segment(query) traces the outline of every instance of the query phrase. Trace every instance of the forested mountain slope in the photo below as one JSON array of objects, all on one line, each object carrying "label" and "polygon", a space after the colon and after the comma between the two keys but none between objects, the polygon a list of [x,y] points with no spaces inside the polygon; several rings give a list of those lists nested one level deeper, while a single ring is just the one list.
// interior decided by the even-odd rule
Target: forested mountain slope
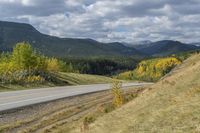
[{"label": "forested mountain slope", "polygon": [[127,47],[122,44],[117,42],[109,43],[103,43],[90,39],[85,39],[65,38],[61,38],[43,34],[38,31],[32,26],[28,24],[20,23],[8,22],[0,21],[0,51],[11,51],[13,46],[17,43],[20,42],[24,41],[28,42],[33,45],[34,49],[35,48],[42,53],[49,56],[63,57],[72,56],[76,56],[81,57],[86,56],[139,56],[142,54],[133,48],[131,48]]}]

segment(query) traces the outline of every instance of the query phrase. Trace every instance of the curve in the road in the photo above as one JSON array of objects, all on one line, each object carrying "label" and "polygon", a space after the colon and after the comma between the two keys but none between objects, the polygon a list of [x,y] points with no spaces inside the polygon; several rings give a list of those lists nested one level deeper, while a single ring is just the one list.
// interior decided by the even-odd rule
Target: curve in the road
[{"label": "curve in the road", "polygon": [[[38,89],[24,90],[20,91],[4,92],[0,93],[0,111],[3,111],[17,108],[21,107],[50,101],[68,97],[73,96],[79,95],[96,92],[100,91],[109,90],[110,88],[110,84],[94,84],[90,85],[85,85],[71,86],[57,87]],[[153,83],[125,83],[124,82],[123,87],[142,86],[146,85],[150,85]]]}]

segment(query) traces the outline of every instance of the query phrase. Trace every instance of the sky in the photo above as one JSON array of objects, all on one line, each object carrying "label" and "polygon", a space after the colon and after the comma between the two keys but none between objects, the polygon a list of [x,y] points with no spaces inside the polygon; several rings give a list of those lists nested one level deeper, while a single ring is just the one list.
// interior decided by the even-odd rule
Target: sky
[{"label": "sky", "polygon": [[7,21],[22,22],[31,24],[41,32],[47,34],[61,37],[84,38],[89,38],[104,42],[125,42],[132,43],[147,40],[155,41],[162,40],[176,40],[184,42],[200,42],[200,0],[0,0],[0,20]]}]

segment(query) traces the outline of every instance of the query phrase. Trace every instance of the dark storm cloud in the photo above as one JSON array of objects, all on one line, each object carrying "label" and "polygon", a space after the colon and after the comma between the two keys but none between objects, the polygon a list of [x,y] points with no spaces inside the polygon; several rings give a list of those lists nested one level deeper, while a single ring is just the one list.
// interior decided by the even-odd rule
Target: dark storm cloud
[{"label": "dark storm cloud", "polygon": [[200,23],[200,0],[128,0],[124,1],[120,0],[0,0],[0,16],[1,20],[5,20],[21,22],[27,22],[33,24],[39,31],[49,34],[64,37],[80,37],[91,38],[103,41],[126,41],[128,42],[144,40],[149,40],[172,39],[189,42],[194,41],[200,41],[200,35],[199,31]]}]

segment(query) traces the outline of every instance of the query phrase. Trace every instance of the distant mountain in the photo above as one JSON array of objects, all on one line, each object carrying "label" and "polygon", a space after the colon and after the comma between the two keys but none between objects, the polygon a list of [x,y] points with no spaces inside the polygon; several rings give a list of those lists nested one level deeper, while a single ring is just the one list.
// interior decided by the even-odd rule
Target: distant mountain
[{"label": "distant mountain", "polygon": [[200,47],[200,42],[195,42],[197,43],[190,43],[190,45],[194,45]]},{"label": "distant mountain", "polygon": [[152,43],[151,41],[147,40],[143,41],[141,41],[129,43],[123,42],[123,43],[125,46],[135,48],[144,47]]},{"label": "distant mountain", "polygon": [[18,42],[26,41],[32,44],[32,46],[42,53],[49,56],[63,57],[72,56],[82,57],[85,56],[140,56],[141,54],[140,52],[133,48],[127,47],[122,44],[117,42],[109,43],[103,43],[90,39],[85,39],[65,38],[61,38],[43,34],[38,31],[32,26],[28,24],[11,22],[0,21],[0,51],[11,51],[13,46]]},{"label": "distant mountain", "polygon": [[185,44],[178,41],[167,40],[163,40],[163,41],[154,42],[147,45],[135,46],[134,48],[145,54],[153,56],[166,56],[172,54],[174,54],[182,52],[190,51],[192,50],[199,49],[199,47],[198,46]]}]

